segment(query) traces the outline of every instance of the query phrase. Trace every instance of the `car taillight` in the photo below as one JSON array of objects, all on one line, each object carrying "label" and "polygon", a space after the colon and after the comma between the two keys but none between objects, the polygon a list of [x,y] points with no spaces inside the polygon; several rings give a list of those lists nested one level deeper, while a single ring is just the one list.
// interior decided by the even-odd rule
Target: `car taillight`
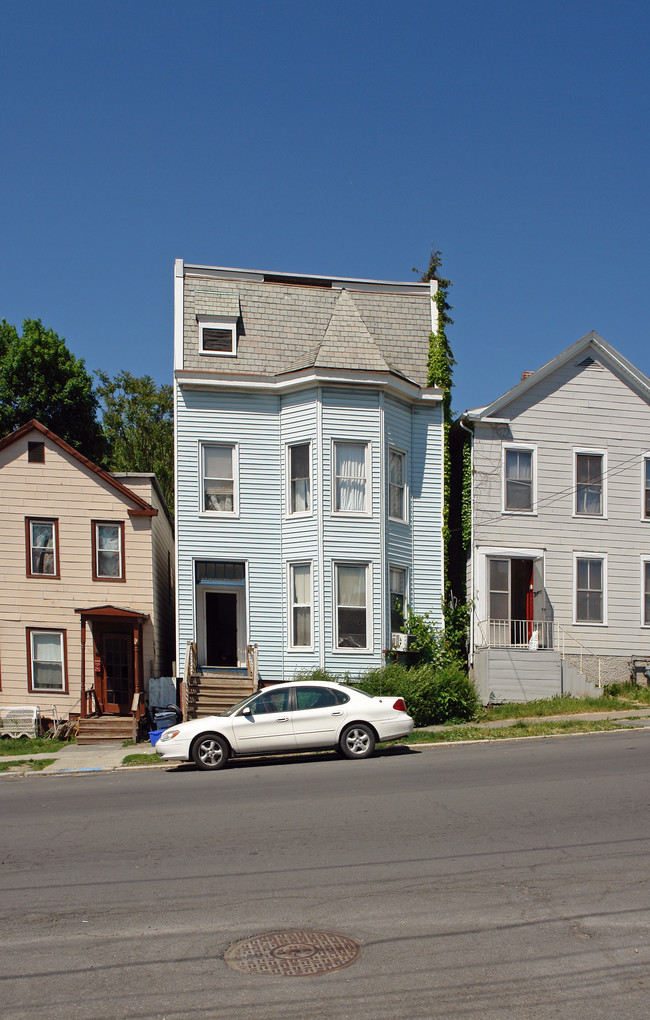
[{"label": "car taillight", "polygon": [[393,705],[393,709],[396,710],[406,712],[406,706],[405,702],[403,698],[398,698]]}]

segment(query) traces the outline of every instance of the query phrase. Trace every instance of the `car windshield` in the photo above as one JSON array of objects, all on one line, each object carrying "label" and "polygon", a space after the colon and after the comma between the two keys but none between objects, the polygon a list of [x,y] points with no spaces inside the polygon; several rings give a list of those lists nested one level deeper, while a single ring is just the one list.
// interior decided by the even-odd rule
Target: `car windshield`
[{"label": "car windshield", "polygon": [[230,716],[234,714],[242,708],[256,696],[258,692],[256,691],[254,695],[250,695],[244,699],[229,708],[224,710],[219,713],[219,715],[225,717]]}]

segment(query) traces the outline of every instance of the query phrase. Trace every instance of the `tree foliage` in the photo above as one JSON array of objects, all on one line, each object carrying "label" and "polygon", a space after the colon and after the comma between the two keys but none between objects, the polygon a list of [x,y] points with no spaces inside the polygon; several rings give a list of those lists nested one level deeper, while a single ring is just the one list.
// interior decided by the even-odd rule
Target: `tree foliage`
[{"label": "tree foliage", "polygon": [[156,474],[169,509],[173,514],[174,498],[173,451],[173,399],[172,386],[167,384],[157,385],[151,376],[134,377],[129,371],[121,371],[112,380],[103,370],[96,372],[99,381],[97,392],[101,403],[103,432],[108,448],[107,463],[110,471],[152,472]]},{"label": "tree foliage", "polygon": [[51,329],[44,327],[40,319],[24,319],[22,333],[3,319],[0,325],[0,435],[5,435],[32,419],[36,419],[90,459],[101,462],[104,451],[103,437],[96,417],[98,404],[93,388],[93,381],[82,360],[75,357],[68,349],[64,338],[60,337]]}]

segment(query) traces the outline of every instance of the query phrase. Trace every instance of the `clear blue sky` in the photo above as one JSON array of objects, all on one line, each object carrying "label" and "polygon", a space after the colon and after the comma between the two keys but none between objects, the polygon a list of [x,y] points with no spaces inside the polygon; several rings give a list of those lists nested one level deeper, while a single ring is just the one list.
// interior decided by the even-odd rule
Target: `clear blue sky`
[{"label": "clear blue sky", "polygon": [[0,1],[2,33],[0,159],[0,317],[19,325],[24,317],[42,317],[92,369],[153,375],[158,382],[172,381],[172,261],[385,279],[414,279],[411,267],[426,268],[432,243],[443,252],[455,323],[448,333],[456,356],[454,410],[486,403],[593,328],[649,374],[650,234],[649,3],[621,0],[396,2],[176,0]]}]

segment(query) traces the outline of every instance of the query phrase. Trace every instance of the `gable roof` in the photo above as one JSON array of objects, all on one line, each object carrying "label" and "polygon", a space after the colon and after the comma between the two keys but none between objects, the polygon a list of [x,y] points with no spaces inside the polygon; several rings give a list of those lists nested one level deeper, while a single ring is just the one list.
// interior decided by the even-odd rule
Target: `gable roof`
[{"label": "gable roof", "polygon": [[122,496],[131,501],[135,506],[128,511],[130,516],[158,516],[158,510],[120,482],[112,475],[81,454],[69,444],[36,420],[32,419],[0,440],[0,451],[4,449],[23,438],[32,431],[38,432],[47,438],[114,489]]},{"label": "gable roof", "polygon": [[570,361],[592,351],[611,364],[629,384],[639,388],[650,401],[650,379],[594,331],[591,331],[550,361],[525,377],[522,381],[507,391],[487,406],[467,410],[461,417],[477,421],[497,417],[514,400],[524,394],[536,384]]}]

